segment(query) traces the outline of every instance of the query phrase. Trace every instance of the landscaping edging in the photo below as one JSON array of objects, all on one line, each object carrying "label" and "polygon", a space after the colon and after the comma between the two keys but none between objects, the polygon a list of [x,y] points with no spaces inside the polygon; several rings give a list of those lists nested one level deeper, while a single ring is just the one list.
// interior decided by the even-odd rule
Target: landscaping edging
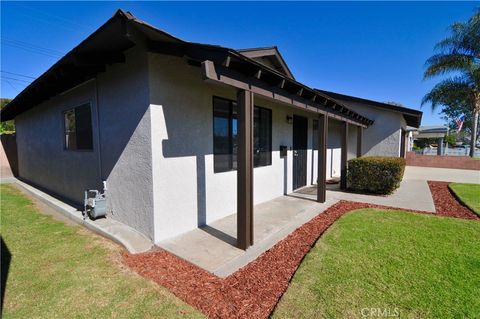
[{"label": "landscaping edging", "polygon": [[477,215],[473,212],[467,207],[463,205],[462,201],[455,196],[450,190],[448,186],[451,183],[447,182],[429,181],[428,180],[428,184],[431,191],[434,202],[437,215],[441,215],[466,219],[476,220],[480,220],[480,216]]},{"label": "landscaping edging", "polygon": [[448,189],[452,196],[462,205],[466,208],[473,212],[473,213],[479,217],[480,217],[480,215],[478,214],[459,196],[457,194],[451,186],[452,183],[448,183]]},{"label": "landscaping edging", "polygon": [[[431,213],[363,203],[340,201],[335,204],[296,230],[252,262],[226,278],[222,279],[164,250],[133,255],[127,253],[123,254],[124,262],[141,275],[154,281],[172,291],[175,295],[196,308],[209,317],[216,318],[267,318],[271,313],[288,286],[292,277],[305,256],[324,232],[339,218],[346,213],[353,210],[365,208],[376,208],[419,213],[431,215]],[[458,214],[457,207],[450,201],[440,200],[446,196],[442,187],[438,182],[429,182],[438,215],[470,219],[479,219],[476,215],[472,216],[464,212]],[[447,191],[449,196],[456,202],[452,195]],[[449,210],[447,204],[451,205]]]}]

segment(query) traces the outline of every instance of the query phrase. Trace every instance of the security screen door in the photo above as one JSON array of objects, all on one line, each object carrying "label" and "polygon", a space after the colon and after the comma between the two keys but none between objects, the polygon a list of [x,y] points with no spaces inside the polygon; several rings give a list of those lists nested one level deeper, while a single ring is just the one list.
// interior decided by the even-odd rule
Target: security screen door
[{"label": "security screen door", "polygon": [[307,150],[308,128],[308,119],[300,116],[294,115],[293,118],[293,190],[295,190],[306,185],[307,177]]}]

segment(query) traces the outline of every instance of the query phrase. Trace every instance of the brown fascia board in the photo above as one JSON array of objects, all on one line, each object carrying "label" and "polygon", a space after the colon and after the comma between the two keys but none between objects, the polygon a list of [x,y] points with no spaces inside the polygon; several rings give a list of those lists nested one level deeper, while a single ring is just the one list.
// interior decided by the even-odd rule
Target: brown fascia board
[{"label": "brown fascia board", "polygon": [[[125,16],[128,20],[145,27],[155,32],[166,36],[174,42],[186,45],[201,47],[210,50],[217,50],[229,54],[247,62],[248,63],[254,65],[261,70],[273,73],[280,77],[305,89],[323,97],[324,99],[328,99],[346,109],[348,109],[341,103],[322,93],[315,92],[315,90],[304,85],[298,82],[292,77],[287,76],[279,71],[270,68],[244,55],[239,51],[229,48],[217,45],[190,42],[182,40],[171,35],[137,18],[133,15],[131,13],[118,10],[116,14],[117,15]],[[364,124],[371,125],[373,121],[360,115],[356,112],[352,112],[354,117],[358,115]],[[281,60],[285,63],[278,50],[277,47],[273,47]]]},{"label": "brown fascia board", "polygon": [[[250,64],[254,65],[261,70],[274,73],[292,83],[321,96],[326,99],[330,99],[333,102],[347,109],[341,102],[335,101],[326,95],[321,93],[316,92],[312,89],[298,82],[293,78],[291,78],[280,72],[272,69],[244,55],[240,52],[236,50],[229,48],[217,45],[190,42],[182,40],[171,35],[135,17],[130,13],[126,13],[120,10],[119,13],[127,16],[129,20],[146,27],[153,31],[158,32],[162,34],[167,36],[176,42],[184,45],[204,48],[210,50],[217,50],[229,54],[246,62]],[[359,115],[365,124],[370,125],[374,122],[373,121],[358,114],[354,112],[352,116]],[[273,47],[278,54],[283,61],[283,59],[278,51],[277,47]]]},{"label": "brown fascia board", "polygon": [[238,52],[250,58],[273,56],[274,56],[280,64],[290,78],[295,79],[295,78],[292,73],[287,64],[283,58],[277,46],[273,46],[271,47],[265,47],[253,48],[241,49],[235,50]]},{"label": "brown fascia board", "polygon": [[357,102],[369,106],[373,106],[377,107],[391,111],[402,113],[409,126],[417,127],[417,129],[420,125],[423,114],[423,112],[418,110],[413,109],[380,102],[362,98],[343,94],[319,89],[315,89],[316,91],[321,92],[327,95],[336,100]]},{"label": "brown fascia board", "polygon": [[[66,62],[85,46],[89,46],[93,40],[98,35],[117,20],[130,21],[142,31],[148,32],[147,36],[155,38],[155,35],[161,36],[162,40],[166,39],[170,42],[184,45],[204,48],[210,50],[217,50],[231,55],[263,71],[273,73],[289,82],[302,88],[306,91],[312,92],[348,110],[343,104],[320,92],[315,92],[315,90],[304,85],[278,71],[272,69],[246,56],[235,50],[215,45],[203,44],[184,41],[152,26],[137,18],[128,12],[118,10],[109,20],[68,53],[20,93],[15,99],[2,109],[1,114],[1,120],[4,121],[11,119],[22,112],[40,103],[51,96],[59,93],[54,92],[49,96],[48,92],[42,95],[41,99],[29,99],[35,94],[31,94],[37,91],[48,82],[52,75],[55,76],[56,71],[59,71],[61,65]],[[374,122],[362,116],[360,121],[369,126]],[[355,111],[352,116],[356,116]],[[81,83],[73,83],[77,85]]]},{"label": "brown fascia board", "polygon": [[[12,119],[17,115],[48,99],[49,95],[47,91],[40,89],[43,87],[49,82],[51,78],[56,78],[60,74],[65,74],[64,68],[76,63],[77,59],[75,55],[80,53],[90,46],[91,42],[95,41],[95,38],[99,36],[122,18],[130,19],[131,14],[125,12],[121,10],[117,10],[115,14],[101,26],[56,62],[46,71],[31,83],[23,90],[9,103],[1,110],[0,117],[2,122]],[[127,40],[129,34],[125,34],[125,42],[123,46],[128,47],[132,47],[135,43],[131,40]],[[41,98],[32,100],[32,96],[37,96],[36,92],[41,91],[43,91]],[[79,84],[74,81],[72,87]],[[58,87],[63,87],[60,83]]]}]

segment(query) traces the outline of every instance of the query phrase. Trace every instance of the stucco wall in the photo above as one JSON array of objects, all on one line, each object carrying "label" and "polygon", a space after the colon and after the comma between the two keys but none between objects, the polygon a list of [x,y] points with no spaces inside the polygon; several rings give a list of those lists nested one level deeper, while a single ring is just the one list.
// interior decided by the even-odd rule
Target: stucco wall
[{"label": "stucco wall", "polygon": [[[98,140],[94,137],[98,134],[95,92],[95,81],[90,81],[72,90],[57,96],[26,112],[16,117],[16,127],[19,170],[19,177],[48,191],[77,203],[83,203],[83,193],[86,188],[97,188],[102,184],[99,175]],[[64,126],[63,112],[73,107],[80,105],[90,101],[92,109],[93,133],[93,151],[64,151]]]},{"label": "stucco wall", "polygon": [[[144,47],[139,38],[140,44],[126,52],[126,62],[109,66],[105,72],[100,74],[94,79],[55,97],[40,105],[20,115],[16,119],[20,177],[31,183],[82,206],[85,189],[102,189],[102,180],[107,180],[107,207],[109,216],[134,228],[153,239],[153,201],[151,137],[147,59]],[[82,104],[89,101],[92,107],[93,151],[65,151],[64,144],[63,111]]]},{"label": "stucco wall", "polygon": [[[213,169],[213,95],[236,100],[236,93],[234,89],[207,83],[202,80],[200,68],[187,65],[183,59],[157,54],[149,54],[149,65],[152,129],[155,223],[155,242],[192,229],[236,212],[236,171],[215,173]],[[292,153],[289,149],[287,158],[280,158],[279,145],[291,147],[293,126],[286,121],[286,116],[296,114],[308,117],[307,184],[316,182],[316,153],[312,154],[313,119],[315,115],[256,97],[255,105],[272,109],[272,165],[254,168],[254,198],[255,204],[267,201],[292,191]],[[331,145],[340,148],[340,144],[332,137]],[[331,126],[330,131],[335,132],[335,127]]]},{"label": "stucco wall", "polygon": [[147,60],[147,52],[140,44],[127,52],[127,61],[123,64],[115,64],[104,73],[98,76],[98,95],[100,131],[99,138],[101,142],[102,179],[107,180],[108,194],[107,206],[112,217],[138,230],[152,239],[154,237],[153,218],[152,152],[149,101],[149,90]]},{"label": "stucco wall", "polygon": [[[373,125],[364,130],[363,139],[362,152],[364,156],[399,156],[400,150],[400,143],[401,129],[405,122],[402,114],[395,112],[386,110],[372,106],[368,106],[355,102],[349,101],[347,105],[353,110],[366,117],[375,121]],[[355,145],[352,141],[351,145]]]}]

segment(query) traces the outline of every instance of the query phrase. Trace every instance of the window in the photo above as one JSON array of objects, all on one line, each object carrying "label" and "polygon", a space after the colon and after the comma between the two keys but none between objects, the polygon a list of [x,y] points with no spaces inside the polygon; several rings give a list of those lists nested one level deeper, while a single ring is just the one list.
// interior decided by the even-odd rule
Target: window
[{"label": "window", "polygon": [[92,130],[91,109],[90,104],[87,103],[64,112],[65,147],[66,150],[93,150],[92,134]]},{"label": "window", "polygon": [[271,124],[272,114],[270,109],[258,107],[254,107],[254,152],[253,156],[254,162],[254,167],[264,166],[271,165],[271,154],[272,122]]},{"label": "window", "polygon": [[214,172],[222,172],[236,169],[237,141],[237,124],[236,103],[226,100],[218,98],[214,98],[214,135]]},{"label": "window", "polygon": [[[214,97],[213,102],[213,113],[214,117],[213,121],[214,151],[214,172],[223,172],[232,170],[236,170],[237,166],[237,106],[236,102],[220,98]],[[254,167],[271,165],[272,114],[270,109],[254,106],[254,148],[253,152],[254,162]]]},{"label": "window", "polygon": [[312,144],[312,148],[313,150],[317,150],[318,146],[318,120],[313,120],[313,129]]}]

